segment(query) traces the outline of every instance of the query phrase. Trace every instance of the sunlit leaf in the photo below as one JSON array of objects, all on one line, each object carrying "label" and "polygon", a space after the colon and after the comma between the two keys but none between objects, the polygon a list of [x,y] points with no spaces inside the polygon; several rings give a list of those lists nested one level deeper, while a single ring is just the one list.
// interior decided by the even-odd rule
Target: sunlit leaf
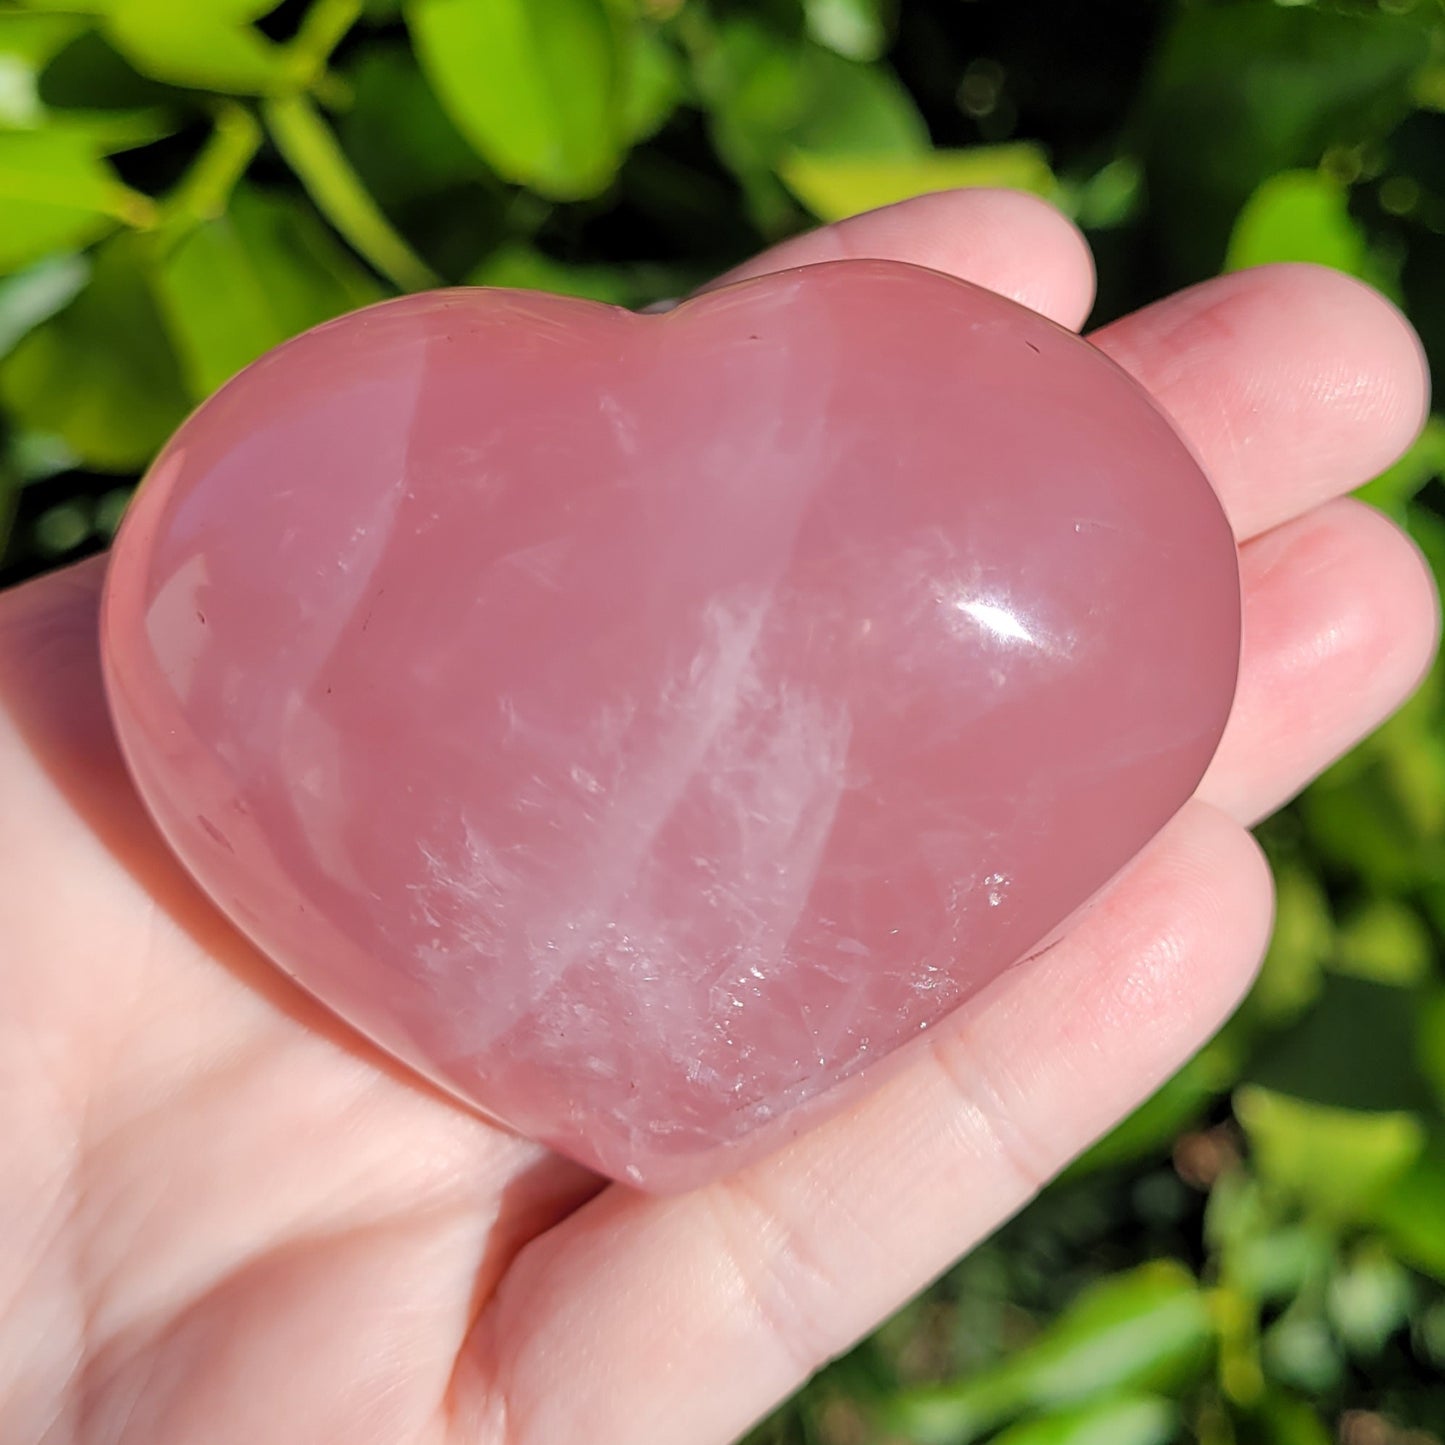
[{"label": "sunlit leaf", "polygon": [[558,199],[593,195],[609,185],[624,151],[623,67],[618,30],[604,0],[491,0],[483,6],[471,0],[411,0],[405,10],[421,63],[440,101],[462,133],[502,176]]},{"label": "sunlit leaf", "polygon": [[993,1445],[1169,1445],[1178,1439],[1179,1409],[1173,1402],[1158,1397],[1144,1396],[1106,1401],[1021,1423],[994,1437]]},{"label": "sunlit leaf", "polygon": [[1313,1395],[1322,1395],[1336,1387],[1344,1374],[1345,1363],[1339,1342],[1324,1315],[1310,1310],[1298,1309],[1288,1312],[1265,1331],[1261,1343],[1261,1353],[1269,1377],[1274,1381]]},{"label": "sunlit leaf", "polygon": [[864,62],[876,60],[886,48],[889,37],[889,0],[805,0],[805,12],[808,32],[816,41],[850,60]]},{"label": "sunlit leaf", "polygon": [[1263,1179],[1297,1197],[1306,1206],[1329,1218],[1350,1219],[1368,1216],[1383,1195],[1405,1175],[1424,1148],[1425,1132],[1418,1115],[1406,1112],[1363,1112],[1329,1107],[1293,1098],[1263,1087],[1248,1084],[1235,1093],[1235,1111],[1250,1140],[1256,1165]]},{"label": "sunlit leaf", "polygon": [[1242,209],[1231,233],[1225,265],[1230,270],[1285,261],[1313,262],[1361,277],[1367,273],[1368,249],[1362,230],[1350,215],[1347,190],[1339,181],[1316,170],[1284,171],[1263,181]]},{"label": "sunlit leaf", "polygon": [[91,22],[82,15],[7,11],[0,14],[0,55],[24,62],[32,71],[38,72],[77,36],[87,29]]},{"label": "sunlit leaf", "polygon": [[48,62],[87,27],[88,21],[83,17],[58,14],[0,13],[0,127],[31,127],[41,123],[44,113],[38,90],[38,76]]},{"label": "sunlit leaf", "polygon": [[1353,1355],[1368,1357],[1378,1354],[1388,1339],[1406,1324],[1415,1297],[1411,1281],[1405,1270],[1376,1243],[1360,1248],[1336,1273],[1329,1284],[1326,1300],[1327,1315],[1337,1335]]},{"label": "sunlit leaf", "polygon": [[112,7],[104,21],[107,37],[140,73],[170,84],[236,94],[263,94],[294,84],[300,77],[288,50],[269,40],[246,21],[274,6],[230,5],[183,0],[127,0]]},{"label": "sunlit leaf", "polygon": [[1422,982],[1430,972],[1436,948],[1427,927],[1418,913],[1406,904],[1392,899],[1375,899],[1359,906],[1341,921],[1332,966],[1335,971],[1380,984],[1404,988]]},{"label": "sunlit leaf", "polygon": [[0,273],[15,270],[51,252],[76,249],[96,239],[122,221],[141,222],[149,217],[150,203],[123,185],[85,136],[43,131],[0,132]]},{"label": "sunlit leaf", "polygon": [[1045,1410],[1127,1394],[1178,1389],[1206,1370],[1215,1333],[1208,1303],[1193,1276],[1176,1263],[1158,1262],[1104,1280],[1088,1290],[1032,1343],[989,1369],[956,1383],[906,1392],[887,1407],[887,1424],[924,1445],[971,1441],[1002,1422],[1030,1410]]},{"label": "sunlit leaf", "polygon": [[1027,142],[954,151],[938,151],[916,157],[876,159],[864,156],[794,153],[780,165],[780,175],[796,196],[820,219],[829,221],[926,193],[958,187],[1006,187],[1050,195],[1054,179],[1047,160],[1039,148]]}]

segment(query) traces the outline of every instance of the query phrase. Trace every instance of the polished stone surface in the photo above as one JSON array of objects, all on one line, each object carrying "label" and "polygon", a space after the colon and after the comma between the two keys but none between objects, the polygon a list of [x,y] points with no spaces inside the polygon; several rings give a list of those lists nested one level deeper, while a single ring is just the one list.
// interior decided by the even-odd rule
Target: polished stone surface
[{"label": "polished stone surface", "polygon": [[333,322],[264,357],[193,415],[155,465],[123,527],[109,575],[102,636],[114,719],[138,785],[161,829],[200,884],[261,949],[380,1045],[504,1122],[620,1179],[669,1190],[712,1176],[782,1139],[850,1095],[834,1086],[911,1041],[1041,942],[1121,868],[1189,796],[1213,752],[1231,702],[1240,640],[1233,540],[1209,484],[1167,422],[1129,378],[1086,343],[1008,301],[928,270],[867,261],[828,263],[734,285],[657,316],[517,291],[451,291],[405,298]]}]

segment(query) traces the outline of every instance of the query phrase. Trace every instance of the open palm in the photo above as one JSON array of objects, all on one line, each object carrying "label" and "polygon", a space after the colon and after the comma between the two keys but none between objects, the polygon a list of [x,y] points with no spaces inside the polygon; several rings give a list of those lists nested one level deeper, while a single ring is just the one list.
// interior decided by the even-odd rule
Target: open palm
[{"label": "open palm", "polygon": [[[1435,607],[1427,572],[1398,530],[1343,494],[1397,457],[1423,420],[1426,380],[1417,342],[1389,305],[1341,275],[1277,266],[1209,282],[1109,326],[1094,339],[1154,392],[1206,465],[1240,539],[1246,639],[1238,699],[1223,746],[1198,795],[1063,944],[1005,976],[946,1023],[909,1069],[781,1154],[697,1193],[659,1201],[614,1186],[480,1120],[395,1067],[283,980],[204,901],[160,844],[128,784],[107,727],[95,652],[101,562],[85,564],[0,597],[0,1437],[9,1445],[444,1445],[721,1445],[945,1267],[1179,1064],[1215,1027],[1247,985],[1270,925],[1270,881],[1246,829],[1397,705],[1421,675],[1435,642]],[[955,272],[1075,326],[1090,309],[1091,265],[1078,233],[1039,201],[978,190],[925,197],[793,241],[746,267],[748,273],[844,255],[884,256]]]}]

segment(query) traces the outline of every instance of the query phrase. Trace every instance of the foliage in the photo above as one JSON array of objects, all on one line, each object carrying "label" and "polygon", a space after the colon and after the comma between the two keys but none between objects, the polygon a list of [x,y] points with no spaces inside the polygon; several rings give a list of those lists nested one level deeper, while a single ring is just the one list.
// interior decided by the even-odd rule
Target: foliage
[{"label": "foliage", "polygon": [[[634,305],[681,292],[760,246],[812,223],[944,185],[1004,183],[1044,193],[1083,223],[1099,257],[1101,318],[1226,267],[1304,258],[1363,275],[1407,308],[1437,368],[1445,361],[1445,9],[1439,0],[1187,0],[1042,7],[944,0],[0,0],[0,576],[9,581],[105,544],[138,472],[187,410],[269,346],[322,319],[399,290],[452,282],[539,286]],[[1258,987],[1216,1040],[1030,1209],[760,1428],[757,1441],[842,1445],[876,1439],[1031,1445],[1420,1443],[1444,1435],[1445,1270],[1445,674],[1437,673],[1410,707],[1262,831],[1280,882],[1278,934]],[[1445,419],[1437,418],[1413,453],[1364,492],[1405,524],[1445,576]]]}]

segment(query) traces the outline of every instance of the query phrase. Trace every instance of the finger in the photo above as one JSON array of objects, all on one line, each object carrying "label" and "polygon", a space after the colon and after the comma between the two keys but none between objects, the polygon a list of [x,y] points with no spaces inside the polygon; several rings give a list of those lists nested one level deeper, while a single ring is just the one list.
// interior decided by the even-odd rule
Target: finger
[{"label": "finger", "polygon": [[1341,273],[1314,266],[1290,264],[1263,267],[1214,279],[1153,304],[1094,333],[1090,339],[1145,385],[1188,440],[1210,476],[1239,538],[1245,539],[1358,486],[1390,464],[1410,446],[1428,409],[1428,375],[1420,342],[1402,315],[1380,295]]},{"label": "finger", "polygon": [[983,285],[1076,330],[1093,306],[1094,278],[1092,256],[1081,232],[1054,207],[1026,193],[993,189],[968,189],[933,193],[867,212],[785,241],[709,283],[704,290],[791,267],[841,259],[871,258],[893,260],[929,267]]},{"label": "finger", "polygon": [[1414,544],[1385,517],[1353,499],[1339,499],[1248,543],[1240,552],[1244,600],[1244,644],[1236,700],[1218,752],[1199,790],[1201,797],[1247,824],[1269,813],[1389,715],[1415,690],[1430,665],[1438,639],[1438,605],[1433,578]]},{"label": "finger", "polygon": [[[594,1445],[646,1445],[683,1439],[722,1445],[1024,1203],[1044,1179],[1154,1087],[1208,1035],[1244,991],[1265,944],[1271,913],[1268,872],[1247,833],[1204,804],[1192,803],[1063,943],[1013,972],[939,1028],[930,1047],[869,1098],[768,1161],[691,1195],[658,1200],[613,1188],[523,1251],[479,1326],[458,1383],[459,1402],[504,1398],[509,1441],[521,1445],[586,1437]],[[665,1342],[666,1369],[657,1369],[659,1342]]]}]

